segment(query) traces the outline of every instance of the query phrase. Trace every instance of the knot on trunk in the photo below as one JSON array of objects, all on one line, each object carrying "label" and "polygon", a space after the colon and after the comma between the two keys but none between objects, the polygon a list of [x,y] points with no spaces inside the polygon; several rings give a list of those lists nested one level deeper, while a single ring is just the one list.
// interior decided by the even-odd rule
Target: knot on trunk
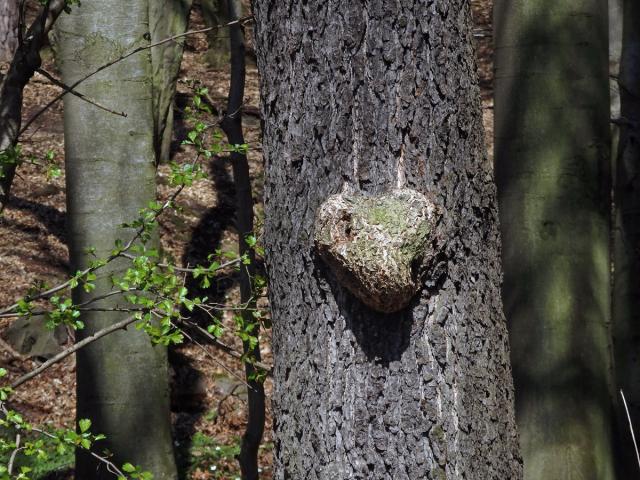
[{"label": "knot on trunk", "polygon": [[412,189],[398,189],[381,195],[372,196],[361,193],[343,193],[330,196],[320,207],[315,221],[315,245],[320,256],[333,271],[341,284],[372,309],[387,313],[398,311],[406,307],[420,287],[422,272],[422,261],[428,254],[430,235],[434,228],[437,208],[422,194]]}]

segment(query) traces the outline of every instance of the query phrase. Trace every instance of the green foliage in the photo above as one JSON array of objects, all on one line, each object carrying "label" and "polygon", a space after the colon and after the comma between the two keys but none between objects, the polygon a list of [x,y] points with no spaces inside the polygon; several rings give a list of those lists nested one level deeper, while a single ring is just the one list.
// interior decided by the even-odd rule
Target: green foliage
[{"label": "green foliage", "polygon": [[14,167],[21,163],[22,160],[21,147],[20,145],[16,145],[5,149],[0,151],[0,179],[4,178],[7,174],[7,169]]},{"label": "green foliage", "polygon": [[[101,299],[112,296],[122,300],[114,310],[129,312],[137,328],[147,333],[152,342],[164,345],[177,344],[183,341],[182,325],[196,309],[206,313],[211,320],[206,330],[216,338],[222,337],[227,330],[221,318],[224,311],[233,310],[233,333],[251,349],[258,348],[259,325],[267,322],[266,314],[255,307],[256,300],[266,289],[265,279],[257,274],[252,279],[253,297],[244,305],[228,306],[209,303],[207,297],[191,298],[185,284],[185,274],[191,274],[203,288],[208,288],[220,272],[247,267],[254,255],[220,251],[208,256],[206,264],[181,269],[161,257],[160,252],[150,245],[158,227],[158,217],[168,210],[177,210],[175,200],[181,190],[206,177],[198,160],[230,152],[246,153],[248,145],[224,145],[216,123],[206,123],[200,117],[211,114],[206,89],[195,87],[192,104],[186,111],[193,126],[184,143],[195,149],[196,158],[191,164],[170,163],[169,184],[177,190],[165,203],[153,202],[139,212],[138,217],[120,227],[133,231],[128,240],[117,240],[106,257],[99,256],[93,247],[85,252],[93,257],[87,269],[78,271],[58,286],[50,287],[42,283],[35,284],[23,298],[1,312],[6,316],[27,317],[45,314],[48,328],[64,325],[76,329],[83,329],[82,311],[93,310]],[[36,480],[48,472],[71,465],[74,449],[94,450],[105,436],[91,433],[91,420],[80,419],[77,429],[41,430],[26,422],[20,414],[6,407],[13,390],[7,385],[0,387],[0,426],[8,435],[0,441],[0,480]],[[202,434],[196,434],[189,455],[190,468],[205,468],[217,478],[240,478],[234,464],[240,449],[238,444],[224,445]],[[73,289],[81,288],[88,293],[96,291],[97,273],[117,259],[128,262],[125,267],[110,275],[111,289],[102,290],[91,299],[75,305],[70,295]],[[110,463],[105,453],[100,460],[109,464],[118,480],[136,479],[150,480],[152,475],[129,463],[118,467]],[[27,159],[32,163],[46,167],[49,179],[61,175],[53,152],[48,152],[41,163],[33,158]],[[17,164],[24,161],[18,146],[0,153],[0,177],[3,165]],[[245,237],[246,245],[257,255],[264,254],[255,235]],[[268,373],[254,365],[255,373],[252,380],[263,380]],[[253,355],[242,355],[243,362],[254,363]],[[0,377],[6,376],[6,371],[0,368]]]},{"label": "green foliage", "polygon": [[[36,428],[24,419],[22,415],[6,406],[12,391],[9,387],[3,387],[0,404],[0,424],[3,434],[0,438],[0,480],[35,480],[57,468],[70,464],[70,459],[75,449],[91,450],[95,443],[106,438],[101,434],[93,434],[90,430],[92,422],[88,419],[80,419],[77,429],[59,429],[51,431],[47,431]],[[144,472],[136,471],[137,476],[131,475],[122,479],[150,479],[150,476],[141,476]],[[4,377],[8,372],[4,369],[0,369],[0,377]],[[103,461],[108,462],[105,455]]]},{"label": "green foliage", "polygon": [[[40,450],[40,455],[24,455],[16,459],[16,467],[20,473],[22,473],[33,480],[38,480],[46,478],[53,473],[67,469],[73,466],[74,462],[74,449],[68,448],[60,453],[57,440],[31,433],[28,437]],[[0,456],[0,478],[10,478],[12,477],[2,476],[7,474],[7,467],[12,452],[3,452]],[[12,478],[26,478],[15,475]],[[23,467],[30,470],[22,472]]]},{"label": "green foliage", "polygon": [[36,156],[32,155],[25,157],[22,152],[22,148],[19,143],[14,146],[9,147],[4,150],[0,151],[0,179],[6,176],[8,167],[13,168],[25,163],[31,164],[45,169],[46,177],[50,180],[60,177],[62,175],[62,171],[60,167],[56,162],[55,152],[52,150],[47,151],[42,159],[38,159]]},{"label": "green foliage", "polygon": [[214,438],[206,435],[200,432],[196,432],[191,440],[190,447],[186,455],[186,468],[189,473],[199,470],[206,471],[216,479],[240,479],[240,473],[235,460],[240,451],[240,440],[236,439],[232,444],[225,444],[221,443]]}]

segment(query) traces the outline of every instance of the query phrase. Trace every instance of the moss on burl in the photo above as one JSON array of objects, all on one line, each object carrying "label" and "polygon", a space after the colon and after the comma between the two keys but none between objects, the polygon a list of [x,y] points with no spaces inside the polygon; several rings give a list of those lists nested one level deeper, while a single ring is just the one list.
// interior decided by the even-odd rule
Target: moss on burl
[{"label": "moss on burl", "polygon": [[345,193],[331,196],[321,206],[317,215],[315,227],[315,243],[319,254],[331,268],[343,286],[350,290],[360,300],[374,310],[389,313],[404,309],[420,287],[421,264],[429,246],[429,239],[436,219],[436,208],[422,193],[409,189],[397,189],[382,195],[372,196],[361,193]]}]

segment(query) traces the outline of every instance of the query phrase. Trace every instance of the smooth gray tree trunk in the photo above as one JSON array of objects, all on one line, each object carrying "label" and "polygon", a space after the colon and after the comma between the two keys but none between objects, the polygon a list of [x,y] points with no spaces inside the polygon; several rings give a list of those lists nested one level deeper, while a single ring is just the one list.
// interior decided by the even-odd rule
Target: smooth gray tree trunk
[{"label": "smooth gray tree trunk", "polygon": [[[173,113],[176,84],[179,75],[185,39],[185,36],[174,41],[165,43],[151,49],[153,84],[154,120],[155,135],[154,146],[158,163],[170,160],[174,113]],[[149,0],[149,20],[152,43],[157,43],[170,37],[184,33],[187,29],[192,0]]]},{"label": "smooth gray tree trunk", "polygon": [[[68,226],[71,262],[73,270],[85,268],[94,257],[85,252],[88,247],[95,247],[97,257],[106,257],[117,239],[127,240],[133,232],[119,226],[137,218],[139,210],[155,199],[154,123],[151,78],[152,70],[150,52],[146,50],[94,76],[77,89],[93,99],[128,114],[127,118],[109,114],[71,96],[65,96],[65,138]],[[107,448],[114,454],[113,461],[118,465],[129,462],[153,473],[156,480],[177,478],[171,440],[166,348],[152,345],[146,334],[131,327],[126,330],[108,336],[81,350],[77,356],[77,418],[91,418],[94,432],[108,436],[99,448]],[[148,5],[146,1],[104,0],[87,2],[60,21],[58,28],[60,67],[65,83],[69,84],[103,64],[138,46],[149,42]],[[124,313],[90,312],[81,316],[87,327],[77,333],[80,339],[123,318]],[[113,478],[103,467],[98,468],[94,459],[79,451],[76,460],[76,479]],[[78,288],[73,299],[79,302],[109,290],[111,286],[108,272],[100,275],[92,295]],[[121,297],[112,297],[99,303],[106,307],[125,303]],[[110,271],[123,270],[124,264],[111,265]]]},{"label": "smooth gray tree trunk", "polygon": [[[640,15],[640,6],[637,1],[623,1],[623,34],[618,87],[620,98],[620,115],[615,117],[619,133],[614,194],[615,213],[614,222],[614,256],[613,324],[617,385],[624,391],[629,405],[630,413],[637,435],[640,424],[640,180],[640,83]],[[624,478],[636,477],[640,468],[637,463],[626,414],[619,401],[618,420],[619,442],[623,456]]]},{"label": "smooth gray tree trunk", "polygon": [[[513,393],[506,328],[500,295],[501,268],[495,192],[491,165],[484,152],[479,92],[471,40],[469,2],[458,0],[422,0],[414,2],[360,1],[343,2],[254,0],[257,56],[261,78],[265,161],[265,238],[273,320],[275,479],[371,479],[405,480],[459,478],[518,480],[521,472],[513,408]],[[442,212],[432,244],[436,250],[420,292],[408,307],[395,314],[379,314],[364,306],[340,285],[316,254],[313,246],[315,213],[328,196],[344,189],[378,195],[398,186],[409,187],[428,195]]]},{"label": "smooth gray tree trunk", "polygon": [[495,49],[495,160],[503,244],[504,285],[503,300],[510,333],[518,425],[527,480],[570,479],[614,479],[611,427],[612,421],[612,369],[610,331],[610,153],[608,54],[608,4],[602,0],[496,0],[494,7]]},{"label": "smooth gray tree trunk", "polygon": [[[220,28],[214,28],[207,33],[208,45],[208,49],[205,57],[208,64],[213,68],[224,68],[230,61],[229,30],[225,27]],[[226,0],[201,0],[201,5],[204,22],[207,27],[218,27],[227,23],[230,21],[228,8]]]}]

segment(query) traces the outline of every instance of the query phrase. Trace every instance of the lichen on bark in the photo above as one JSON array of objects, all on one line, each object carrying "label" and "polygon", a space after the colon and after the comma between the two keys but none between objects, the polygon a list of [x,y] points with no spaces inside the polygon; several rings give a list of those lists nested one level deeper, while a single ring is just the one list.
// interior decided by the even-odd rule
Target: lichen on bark
[{"label": "lichen on bark", "polygon": [[429,233],[433,230],[436,208],[423,194],[411,189],[397,189],[385,194],[373,196],[360,193],[343,193],[330,196],[319,209],[315,227],[315,242],[318,253],[329,266],[344,286],[366,305],[375,310],[387,313],[398,311],[406,307],[419,288],[422,270],[420,265],[428,247]]}]

